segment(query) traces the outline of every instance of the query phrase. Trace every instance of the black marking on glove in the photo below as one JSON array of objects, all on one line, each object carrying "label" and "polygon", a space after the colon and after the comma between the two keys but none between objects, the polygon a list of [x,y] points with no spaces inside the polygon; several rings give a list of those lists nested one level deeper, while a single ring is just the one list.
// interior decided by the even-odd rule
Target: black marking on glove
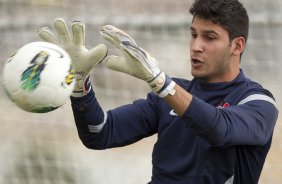
[{"label": "black marking on glove", "polygon": [[108,50],[106,50],[106,54],[105,55],[98,63],[99,64],[106,58],[108,54]]},{"label": "black marking on glove", "polygon": [[139,53],[140,51],[142,55],[147,59],[147,55],[146,54],[143,50],[136,46],[131,43],[133,42],[127,41],[122,41],[121,43],[126,46],[129,47],[131,47],[139,51]]}]

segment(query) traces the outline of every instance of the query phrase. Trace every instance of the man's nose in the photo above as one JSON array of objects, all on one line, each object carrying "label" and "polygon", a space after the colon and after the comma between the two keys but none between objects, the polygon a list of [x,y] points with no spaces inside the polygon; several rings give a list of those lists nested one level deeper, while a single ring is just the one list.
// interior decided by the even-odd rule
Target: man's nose
[{"label": "man's nose", "polygon": [[192,38],[190,42],[190,50],[193,52],[203,52],[204,50],[204,46],[203,41],[199,38]]}]

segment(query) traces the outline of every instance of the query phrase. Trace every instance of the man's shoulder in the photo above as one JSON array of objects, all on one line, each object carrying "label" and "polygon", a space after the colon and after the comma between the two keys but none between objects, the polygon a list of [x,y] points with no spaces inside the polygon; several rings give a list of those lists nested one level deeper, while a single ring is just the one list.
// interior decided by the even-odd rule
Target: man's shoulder
[{"label": "man's shoulder", "polygon": [[246,83],[248,87],[253,88],[263,88],[261,84],[259,82],[249,78],[245,77],[245,81],[244,79],[245,85]]},{"label": "man's shoulder", "polygon": [[263,87],[263,85],[256,81],[252,80],[248,78],[246,78],[244,90],[246,92],[249,94],[256,93],[264,94],[273,98],[273,96],[271,92],[267,89]]},{"label": "man's shoulder", "polygon": [[252,80],[248,78],[245,78],[245,79],[238,83],[237,87],[233,90],[232,91],[227,97],[230,101],[232,99],[235,103],[239,104],[247,99],[260,98],[266,99],[264,98],[271,99],[275,100],[273,94],[268,90],[263,87],[259,82]]}]

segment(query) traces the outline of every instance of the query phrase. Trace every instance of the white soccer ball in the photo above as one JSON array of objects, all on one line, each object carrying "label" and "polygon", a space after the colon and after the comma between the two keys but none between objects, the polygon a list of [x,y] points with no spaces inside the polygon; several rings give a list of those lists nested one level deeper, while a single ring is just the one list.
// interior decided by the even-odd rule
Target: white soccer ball
[{"label": "white soccer ball", "polygon": [[75,76],[75,70],[68,55],[65,50],[54,44],[46,42],[33,42],[27,44],[22,47],[6,61],[3,71],[3,83],[5,91],[9,97],[16,105],[25,110],[30,112],[43,113],[56,109],[66,103],[73,91],[75,82],[74,78]]}]

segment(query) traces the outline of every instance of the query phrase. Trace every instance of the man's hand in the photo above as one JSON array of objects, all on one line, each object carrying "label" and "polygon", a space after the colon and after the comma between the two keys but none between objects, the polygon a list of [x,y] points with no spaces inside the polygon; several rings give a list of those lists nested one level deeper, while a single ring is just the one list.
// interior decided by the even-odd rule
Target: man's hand
[{"label": "man's hand", "polygon": [[159,69],[157,60],[151,56],[148,52],[137,46],[136,42],[127,34],[121,30],[111,25],[107,25],[102,28],[100,32],[103,38],[104,38],[110,42],[123,52],[124,57],[114,56],[110,56],[105,59],[106,66],[111,69],[125,73],[133,76],[143,80],[147,82],[153,91],[161,97],[165,97],[169,94],[173,95],[175,91],[174,90],[175,82]]},{"label": "man's hand", "polygon": [[59,18],[54,20],[54,26],[57,33],[57,37],[54,36],[48,27],[41,28],[38,32],[39,36],[45,41],[53,43],[58,45],[62,47],[70,56],[73,64],[76,70],[76,83],[74,91],[72,96],[76,97],[80,97],[85,95],[91,90],[90,83],[88,75],[92,68],[99,63],[106,57],[107,53],[107,49],[105,45],[101,44],[89,50],[85,46],[85,25],[82,23],[77,21],[73,22],[71,27],[72,29],[72,36],[68,30],[66,23],[63,19]]}]

